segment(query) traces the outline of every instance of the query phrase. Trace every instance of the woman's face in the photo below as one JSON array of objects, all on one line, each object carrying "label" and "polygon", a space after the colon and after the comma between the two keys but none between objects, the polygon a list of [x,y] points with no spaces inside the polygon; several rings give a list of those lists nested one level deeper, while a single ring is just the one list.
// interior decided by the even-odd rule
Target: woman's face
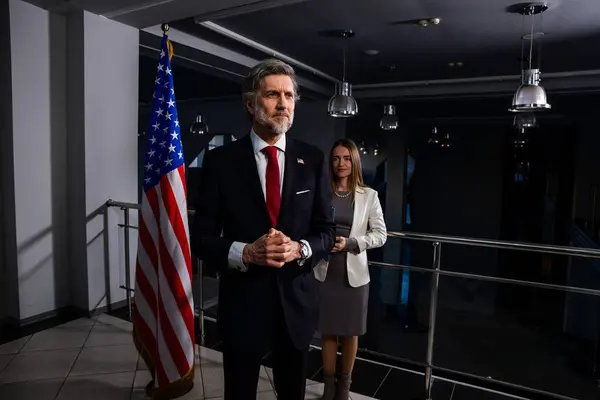
[{"label": "woman's face", "polygon": [[350,152],[346,147],[342,146],[338,146],[333,149],[332,163],[334,173],[337,178],[345,178],[349,177],[352,172],[352,164]]}]

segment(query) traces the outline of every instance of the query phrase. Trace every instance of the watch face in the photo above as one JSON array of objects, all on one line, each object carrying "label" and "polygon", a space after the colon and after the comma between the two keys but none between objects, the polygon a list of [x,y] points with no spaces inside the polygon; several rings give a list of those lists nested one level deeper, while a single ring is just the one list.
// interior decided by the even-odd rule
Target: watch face
[{"label": "watch face", "polygon": [[302,257],[305,258],[307,257],[308,253],[307,248],[305,244],[301,244],[301,247],[300,252]]}]

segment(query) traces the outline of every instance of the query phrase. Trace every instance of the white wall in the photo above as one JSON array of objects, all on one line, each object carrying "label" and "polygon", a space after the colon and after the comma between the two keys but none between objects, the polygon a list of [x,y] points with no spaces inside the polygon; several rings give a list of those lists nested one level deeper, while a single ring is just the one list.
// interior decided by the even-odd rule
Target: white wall
[{"label": "white wall", "polygon": [[11,0],[9,4],[10,10],[13,122],[13,137],[16,233],[18,252],[18,264],[20,311],[20,318],[23,319],[64,306],[68,300],[66,288],[67,265],[56,265],[53,252],[53,225],[51,137],[50,38],[50,16],[48,12],[19,0]]},{"label": "white wall", "polygon": [[[8,271],[0,270],[1,290],[10,285],[7,279],[18,275],[18,311],[0,309],[0,318],[7,314],[22,320],[33,320],[68,305],[88,310],[123,300],[126,294],[119,286],[125,284],[123,230],[117,226],[123,222],[122,211],[113,208],[94,217],[93,212],[100,210],[109,198],[129,202],[137,202],[138,30],[86,12],[74,12],[66,16],[54,14],[20,0],[9,0],[10,42],[10,79],[1,82],[7,90],[12,109],[6,108],[8,115],[3,143],[12,144],[10,164],[3,156],[2,195],[11,197],[0,204],[2,208],[3,260],[11,260],[10,246],[3,244],[14,237],[16,242],[12,254],[17,263],[6,263]],[[131,276],[133,281],[137,234],[131,230]],[[8,35],[3,32],[1,45],[8,46]],[[137,213],[132,212],[130,224],[137,225]],[[105,254],[104,242],[109,245]]]},{"label": "white wall", "polygon": [[[110,198],[120,201],[137,203],[137,174],[138,90],[139,30],[86,12],[84,16],[85,88],[85,152],[86,212],[88,216],[100,207]],[[107,304],[107,299],[112,303],[125,299],[125,292],[118,286],[125,283],[122,227],[118,228],[118,223],[123,223],[123,211],[111,207],[108,211],[108,235],[103,235],[103,220],[100,215],[87,223],[87,258],[89,301],[90,309]],[[130,242],[131,254],[131,276],[133,281],[137,240],[136,231],[131,230]],[[107,237],[109,245],[109,263],[105,262],[104,241]],[[131,212],[131,225],[137,225],[137,213]]]}]

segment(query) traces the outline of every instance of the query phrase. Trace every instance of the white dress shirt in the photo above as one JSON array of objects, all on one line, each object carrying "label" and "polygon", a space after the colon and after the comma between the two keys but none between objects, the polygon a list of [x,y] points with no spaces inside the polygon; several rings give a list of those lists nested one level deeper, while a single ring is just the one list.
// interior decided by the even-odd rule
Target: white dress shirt
[{"label": "white dress shirt", "polygon": [[[258,173],[263,193],[266,201],[266,173],[268,160],[266,155],[262,150],[269,145],[252,130],[250,136],[257,166]],[[243,271],[247,271],[247,266],[243,264],[242,257],[243,250],[247,243],[238,242],[234,242],[230,248],[228,256],[230,267],[236,269]],[[277,157],[280,174],[280,197],[282,193],[283,182],[285,171],[285,162],[286,136],[284,133],[273,146],[277,148]],[[305,239],[300,241],[307,246],[308,254],[308,259],[313,254],[309,244]],[[301,266],[305,260],[298,260]]]}]

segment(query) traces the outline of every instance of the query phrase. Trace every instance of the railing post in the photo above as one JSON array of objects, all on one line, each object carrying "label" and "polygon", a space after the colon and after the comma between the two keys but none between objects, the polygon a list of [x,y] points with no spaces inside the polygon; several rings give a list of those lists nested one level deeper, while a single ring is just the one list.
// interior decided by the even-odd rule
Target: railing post
[{"label": "railing post", "polygon": [[204,288],[203,283],[204,285],[203,272],[203,262],[197,257],[198,279],[199,305],[197,306],[198,308],[199,327],[201,336],[201,345],[205,345],[205,335],[204,312]]},{"label": "railing post", "polygon": [[432,374],[432,369],[436,316],[438,299],[439,281],[439,276],[441,260],[441,242],[433,242],[433,269],[431,287],[429,321],[429,327],[427,348],[425,376],[425,386],[426,400],[432,400],[432,387],[433,383]]},{"label": "railing post", "polygon": [[128,317],[131,322],[132,318],[132,303],[131,296],[130,292],[132,288],[131,284],[130,269],[130,257],[129,234],[129,229],[130,225],[129,216],[129,212],[128,208],[124,207],[122,209],[124,212],[124,245],[126,277],[126,298],[128,313]]}]

